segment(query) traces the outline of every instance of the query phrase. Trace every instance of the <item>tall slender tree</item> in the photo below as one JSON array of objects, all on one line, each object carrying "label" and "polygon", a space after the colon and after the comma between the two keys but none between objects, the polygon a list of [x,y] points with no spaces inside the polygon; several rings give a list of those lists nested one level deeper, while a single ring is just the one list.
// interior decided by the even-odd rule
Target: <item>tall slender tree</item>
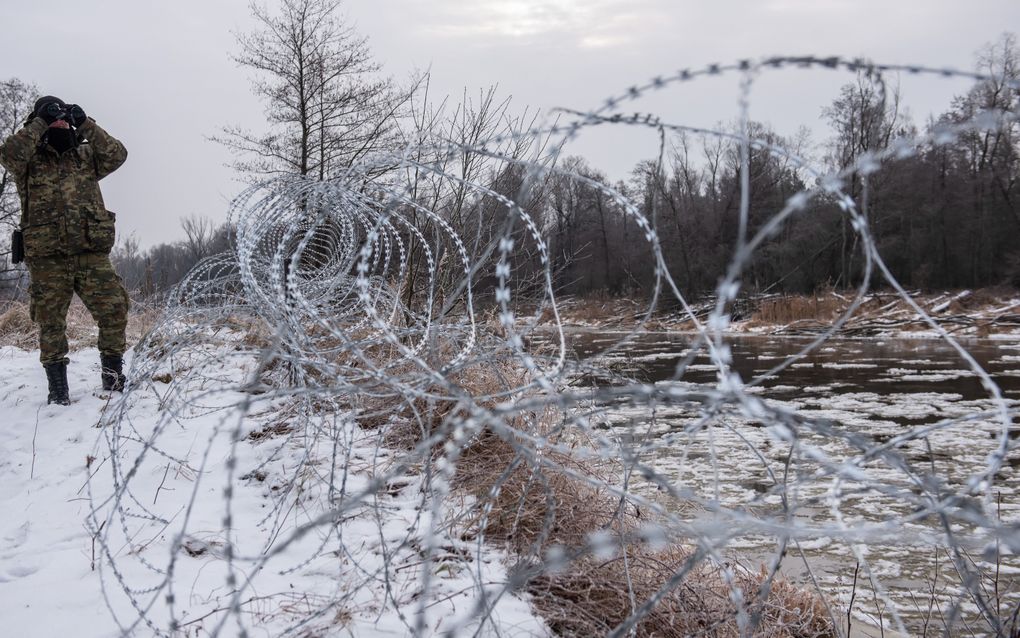
[{"label": "tall slender tree", "polygon": [[417,83],[408,88],[380,75],[380,65],[373,59],[366,37],[360,36],[341,14],[341,0],[280,0],[277,13],[255,3],[250,7],[258,28],[236,35],[240,50],[234,60],[241,66],[255,72],[251,91],[264,102],[269,131],[260,133],[229,125],[216,139],[236,153],[235,168],[253,178],[290,173],[327,180],[372,153],[399,145],[399,119]]},{"label": "tall slender tree", "polygon": [[[830,164],[832,168],[842,170],[852,167],[866,154],[879,152],[887,147],[898,135],[906,134],[908,125],[900,106],[899,84],[885,84],[873,70],[858,71],[855,81],[844,85],[831,105],[823,110],[823,114],[829,121],[835,134],[831,141]],[[854,270],[854,257],[858,248],[857,235],[852,231],[849,216],[843,216],[841,223],[841,236],[839,250],[840,270],[836,285],[851,286]],[[868,183],[870,178],[855,171],[850,177],[847,193],[866,211],[873,207],[876,186]]]}]

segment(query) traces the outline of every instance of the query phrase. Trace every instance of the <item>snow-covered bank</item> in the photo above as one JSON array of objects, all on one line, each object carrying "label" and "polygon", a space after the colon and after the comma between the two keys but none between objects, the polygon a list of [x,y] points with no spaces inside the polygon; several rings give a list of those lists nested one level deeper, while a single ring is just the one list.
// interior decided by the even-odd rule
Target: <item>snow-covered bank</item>
[{"label": "snow-covered bank", "polygon": [[[183,636],[206,636],[221,626],[225,635],[236,635],[241,624],[249,635],[406,635],[416,626],[436,634],[473,625],[481,591],[493,609],[481,633],[508,636],[546,635],[546,629],[524,600],[503,591],[507,576],[503,553],[488,546],[446,538],[440,560],[422,561],[431,512],[414,469],[400,466],[375,432],[327,414],[302,420],[330,430],[348,447],[339,454],[345,465],[329,468],[332,450],[317,450],[313,432],[289,429],[288,400],[229,389],[241,387],[246,371],[243,361],[218,352],[220,383],[177,389],[172,371],[146,379],[128,403],[99,391],[98,353],[90,349],[73,353],[69,373],[72,407],[45,406],[45,380],[35,352],[6,347],[0,349],[0,411],[4,416],[3,454],[0,458],[0,502],[7,514],[0,526],[0,612],[6,636],[102,636],[167,634],[175,624]],[[170,396],[182,391],[195,392],[186,414]],[[338,524],[307,525],[342,510]],[[118,418],[97,429],[105,411],[121,411]],[[425,588],[423,567],[433,567]]]}]

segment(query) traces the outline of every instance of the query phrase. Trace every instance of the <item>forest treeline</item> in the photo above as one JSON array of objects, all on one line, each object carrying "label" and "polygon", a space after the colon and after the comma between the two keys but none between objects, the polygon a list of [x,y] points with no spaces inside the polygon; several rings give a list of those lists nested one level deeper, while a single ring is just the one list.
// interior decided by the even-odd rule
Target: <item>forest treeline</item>
[{"label": "forest treeline", "polygon": [[[739,222],[740,157],[738,145],[718,138],[676,135],[669,139],[664,156],[638,163],[627,181],[613,182],[583,158],[572,155],[544,164],[556,170],[529,186],[523,206],[537,217],[549,251],[555,286],[564,294],[648,295],[654,286],[654,265],[644,233],[622,204],[626,200],[654,224],[666,264],[683,293],[695,297],[711,293],[733,257]],[[853,173],[844,184],[844,191],[866,208],[869,230],[884,261],[902,285],[923,290],[1020,284],[1020,138],[1016,122],[993,129],[966,133],[951,143],[924,143],[913,156],[886,161],[880,170],[868,176],[866,194],[862,177]],[[807,293],[820,288],[843,288],[860,285],[865,269],[861,243],[835,196],[822,192],[759,248],[744,276],[744,290]],[[881,104],[875,85],[864,75],[846,86],[823,114],[834,134],[824,147],[823,170],[836,171],[853,165],[862,154],[882,150],[900,138],[911,139],[990,109],[1016,110],[1016,94],[993,82],[983,83],[953,101],[951,108],[919,129],[901,114],[895,94]],[[227,247],[231,229],[191,217],[184,222],[186,239],[140,251],[130,239],[117,247],[113,256],[123,277],[134,290],[152,294],[178,281],[196,260]],[[752,147],[750,154],[749,234],[753,234],[795,194],[818,185],[793,159]],[[476,238],[480,221],[489,242],[501,231],[507,211],[490,197],[471,198],[448,179],[413,185],[418,203],[437,213],[464,238]],[[499,162],[465,151],[451,162],[454,177],[482,184],[512,199],[520,199],[527,165],[514,162],[530,156],[541,139],[501,150],[516,161]],[[489,92],[451,119],[443,133],[466,144],[499,132],[510,108]],[[764,123],[754,122],[749,134],[771,146],[809,155],[804,138],[786,139]],[[540,264],[522,227],[516,275],[520,282],[536,281]],[[425,285],[416,238],[407,235],[408,265],[419,291]],[[1006,66],[1001,58],[991,60],[1017,77],[1016,50]],[[400,211],[427,229],[432,224],[415,210]],[[509,128],[520,129],[529,123],[518,119]]]},{"label": "forest treeline", "polygon": [[[982,53],[982,70],[999,76],[955,98],[947,111],[918,127],[901,112],[895,91],[883,101],[875,84],[864,74],[845,86],[823,114],[832,135],[816,152],[821,173],[849,170],[841,188],[867,217],[868,230],[884,262],[903,285],[921,290],[1020,284],[1020,128],[1015,120],[963,134],[948,142],[939,134],[953,124],[968,121],[981,112],[1017,112],[1018,91],[1008,89],[1007,80],[1017,80],[1020,65],[1012,37]],[[679,135],[668,141],[664,157],[637,165],[629,182],[616,184],[655,225],[667,266],[683,291],[696,296],[711,291],[733,257],[738,233],[741,192],[739,147],[718,138]],[[754,235],[794,194],[816,188],[817,195],[759,247],[743,277],[744,290],[808,293],[820,288],[856,287],[866,275],[862,244],[837,196],[819,188],[819,181],[788,156],[753,147],[749,149],[749,236]],[[557,280],[569,292],[648,292],[654,281],[646,244],[617,202],[585,183],[553,183],[543,219],[557,264]],[[751,122],[750,137],[810,159],[804,136],[784,138],[764,123]],[[909,156],[884,160],[880,169],[865,176],[851,170],[863,156],[887,150],[892,144],[921,139]],[[567,160],[578,173],[604,184],[604,175],[580,158]],[[881,274],[875,271],[872,282],[880,285]]]},{"label": "forest treeline", "polygon": [[[429,237],[437,236],[437,221],[422,211],[429,210],[464,238],[471,259],[490,253],[512,214],[494,195],[463,186],[470,183],[517,202],[533,216],[547,246],[554,285],[559,293],[647,296],[655,285],[652,251],[633,213],[641,214],[652,222],[668,269],[682,292],[693,299],[711,293],[733,257],[738,235],[741,194],[740,149],[730,136],[667,134],[661,155],[639,163],[625,180],[612,180],[582,156],[556,156],[548,138],[518,134],[535,126],[536,113],[517,110],[492,89],[435,105],[430,99],[427,73],[402,84],[381,77],[366,47],[339,18],[322,18],[336,5],[318,0],[281,0],[281,14],[256,14],[266,28],[240,37],[239,63],[269,75],[256,86],[271,125],[264,136],[227,126],[219,140],[236,153],[238,170],[252,181],[285,174],[332,180],[368,156],[424,143],[415,161],[440,168],[437,173],[385,165],[362,175],[367,191],[379,186],[399,188],[414,204],[396,209]],[[904,111],[894,81],[885,87],[863,68],[820,113],[829,134],[816,142],[804,131],[783,137],[766,122],[751,122],[748,133],[761,143],[749,149],[749,234],[753,235],[797,193],[818,187],[817,180],[795,156],[824,173],[852,169],[862,158],[909,140],[915,152],[889,159],[867,177],[851,171],[841,187],[867,215],[868,228],[885,263],[903,285],[921,290],[1020,284],[1020,124],[1013,118],[988,119],[988,126],[947,139],[938,132],[983,113],[1018,113],[1020,93],[1009,84],[1020,79],[1020,50],[1014,35],[1006,34],[977,53],[977,70],[993,79],[979,82],[926,122],[914,123]],[[866,273],[861,242],[835,195],[820,191],[758,248],[743,278],[744,292],[806,292],[859,285]],[[128,288],[141,297],[169,291],[199,259],[229,248],[233,229],[193,215],[182,222],[185,239],[141,249],[135,237],[122,238],[111,255]],[[519,290],[541,285],[542,262],[524,223],[515,225],[514,282]],[[401,293],[412,306],[428,285],[426,250],[415,233],[404,233],[407,275]],[[26,104],[33,88],[13,80],[1,84],[4,135],[16,130],[25,113],[10,113],[12,103]],[[459,283],[459,260],[445,257],[452,247],[441,245],[433,256],[438,268],[436,286],[453,290]],[[305,52],[271,44],[272,38],[303,29],[301,20],[314,19],[318,33]],[[9,227],[18,219],[13,187],[3,175],[0,220]],[[23,278],[3,254],[9,292],[23,287]],[[287,68],[318,68],[322,75],[303,86]],[[491,272],[479,272],[479,290],[491,290]],[[537,179],[527,177],[534,162],[549,170]],[[454,142],[453,152],[429,144],[436,139]],[[719,125],[722,133],[736,133],[736,125]],[[327,13],[309,17],[308,6]]]}]

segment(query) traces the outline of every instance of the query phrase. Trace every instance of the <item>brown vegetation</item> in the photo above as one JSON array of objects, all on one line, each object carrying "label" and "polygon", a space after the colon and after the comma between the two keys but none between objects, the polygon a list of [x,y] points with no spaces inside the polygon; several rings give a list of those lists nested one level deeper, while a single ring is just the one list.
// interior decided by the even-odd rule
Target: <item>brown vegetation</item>
[{"label": "brown vegetation", "polygon": [[847,306],[847,301],[831,294],[821,295],[783,295],[765,299],[759,303],[750,320],[750,325],[783,325],[805,320],[831,324]]},{"label": "brown vegetation", "polygon": [[[741,298],[729,309],[734,321],[729,328],[734,332],[748,331],[795,335],[814,334],[827,330],[850,308],[856,292],[827,289],[808,295],[784,294]],[[1010,287],[992,287],[968,291],[949,291],[937,293],[910,292],[914,302],[950,333],[977,337],[1016,332],[1020,325],[1020,291]],[[908,302],[893,291],[870,291],[837,333],[842,336],[869,336],[932,330],[931,326]],[[586,297],[562,300],[560,317],[565,325],[619,327],[633,327],[644,314],[644,303],[630,299],[603,300]],[[688,331],[698,328],[683,311],[659,307],[645,326],[647,330]],[[715,307],[714,300],[707,298],[692,308],[703,325]],[[547,310],[540,319],[547,325],[552,323],[552,314]]]},{"label": "brown vegetation", "polygon": [[[550,448],[559,442],[578,450],[585,442],[552,437],[540,455],[523,437],[507,438],[486,430],[462,452],[456,477],[456,485],[476,498],[478,515],[470,522],[521,555],[542,555],[553,546],[579,554],[563,571],[546,571],[527,585],[534,605],[556,634],[568,636],[603,636],[635,613],[632,598],[639,607],[665,587],[665,594],[636,624],[636,636],[739,636],[735,609],[721,571],[705,560],[696,561],[692,548],[676,543],[660,550],[636,539],[635,533],[642,522],[640,510],[611,493],[608,487],[613,466],[607,462],[596,464]],[[749,604],[749,612],[760,614],[757,636],[833,636],[836,630],[819,595],[796,587],[777,575],[764,605]],[[588,553],[586,548],[592,532],[607,531],[620,550],[609,559]],[[764,571],[758,575],[738,565],[731,567],[746,598],[753,599],[766,577]],[[670,579],[690,566],[690,573],[671,586]]]},{"label": "brown vegetation", "polygon": [[[1011,288],[990,288],[973,291],[946,292],[934,294],[912,293],[914,302],[950,333],[983,336],[1020,327],[1020,292]],[[755,309],[749,321],[734,326],[737,330],[765,328],[776,334],[789,333],[815,332],[827,329],[850,308],[853,295],[830,291],[815,295],[784,295],[753,301]],[[892,292],[875,292],[868,295],[838,332],[842,335],[865,336],[892,331],[910,332],[932,329],[926,320],[903,298]]]},{"label": "brown vegetation", "polygon": [[[639,607],[654,596],[673,576],[686,568],[692,553],[678,545],[657,553],[635,545],[622,553],[605,561],[589,556],[574,563],[567,572],[538,577],[529,588],[539,610],[555,633],[567,636],[590,636],[605,635],[634,614],[627,583],[632,583],[634,600]],[[730,589],[722,578],[720,570],[701,564],[665,594],[657,604],[640,617],[635,626],[637,636],[678,638],[696,635],[720,637],[739,636],[735,610],[730,598]],[[773,581],[765,605],[749,603],[749,612],[760,616],[753,635],[775,637],[836,636],[834,625],[818,596],[777,577]],[[753,598],[765,577],[764,573],[754,574],[745,570],[738,573],[737,583],[746,598]]]},{"label": "brown vegetation", "polygon": [[[621,518],[617,516],[618,503],[606,489],[569,476],[564,469],[588,476],[602,485],[606,485],[605,469],[554,450],[546,450],[542,456],[543,466],[536,466],[536,458],[523,455],[522,450],[536,453],[532,446],[520,436],[511,441],[487,429],[461,453],[456,478],[457,485],[492,508],[485,521],[484,532],[492,539],[504,542],[516,552],[524,554],[552,545],[583,547],[590,532],[608,527],[618,534],[625,530],[618,525]],[[556,436],[549,440],[550,447],[560,442]]]},{"label": "brown vegetation", "polygon": [[7,305],[6,309],[0,316],[0,346],[12,346],[24,349],[30,349],[38,345],[36,328],[29,315],[27,303],[14,302]]},{"label": "brown vegetation", "polygon": [[[638,318],[643,315],[648,305],[627,297],[613,297],[603,293],[592,293],[582,296],[557,299],[557,310],[561,318],[565,323],[580,324],[610,325],[627,322]],[[551,308],[545,308],[539,321],[546,323],[552,322],[554,318]]]},{"label": "brown vegetation", "polygon": [[[30,318],[28,303],[17,301],[6,303],[5,309],[0,316],[0,346],[12,346],[27,350],[38,348],[38,327]],[[98,328],[84,304],[79,299],[73,298],[67,316],[67,334],[70,352],[97,346]],[[127,339],[129,347],[138,342],[152,327],[159,313],[156,308],[134,304],[128,316]]]},{"label": "brown vegetation", "polygon": [[[503,544],[524,561],[558,548],[575,557],[562,571],[545,570],[531,578],[526,588],[536,609],[558,636],[602,636],[634,614],[633,600],[640,606],[666,587],[661,599],[636,624],[637,636],[739,635],[735,608],[721,570],[705,559],[694,560],[694,549],[678,543],[655,549],[637,538],[640,525],[652,522],[631,501],[620,499],[611,488],[620,469],[612,462],[590,460],[591,442],[579,436],[577,428],[556,428],[564,415],[551,409],[545,414],[521,414],[510,423],[511,429],[487,428],[473,438],[458,454],[454,486],[460,493],[472,496],[472,513],[461,525],[466,538],[482,533],[491,541]],[[755,636],[835,636],[834,626],[819,595],[797,587],[777,576],[763,605],[754,600],[765,576],[736,565],[730,567],[747,600],[749,613],[760,615]],[[400,418],[390,424],[387,439],[391,445],[410,446],[462,414],[454,401],[441,401],[395,411]],[[523,372],[508,363],[489,363],[458,372],[452,379],[473,396],[483,397],[520,384]],[[589,551],[592,533],[608,533],[619,553],[607,559]],[[688,574],[674,585],[670,580],[690,561],[696,561]],[[544,438],[541,451],[527,433]],[[382,417],[369,420],[372,426],[382,426]],[[436,445],[433,454],[442,454],[442,446]],[[377,414],[386,414],[380,404]]]}]

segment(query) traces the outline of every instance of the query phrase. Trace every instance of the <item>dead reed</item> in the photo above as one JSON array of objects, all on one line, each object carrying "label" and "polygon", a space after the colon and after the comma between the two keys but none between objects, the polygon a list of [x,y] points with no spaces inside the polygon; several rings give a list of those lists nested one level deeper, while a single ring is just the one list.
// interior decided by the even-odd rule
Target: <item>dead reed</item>
[{"label": "dead reed", "polygon": [[12,346],[23,349],[30,349],[38,345],[36,328],[30,317],[27,304],[20,302],[11,302],[0,316],[0,346]]},{"label": "dead reed", "polygon": [[767,298],[760,301],[751,317],[751,325],[784,325],[796,322],[807,321],[812,321],[829,324],[847,307],[847,302],[842,298],[829,294],[807,296],[801,295],[785,295]]},{"label": "dead reed", "polygon": [[[28,302],[12,301],[0,315],[0,346],[11,346],[26,350],[38,348],[38,326],[31,320]],[[69,348],[71,352],[97,347],[98,327],[83,303],[76,296],[71,302],[66,318]],[[155,323],[160,313],[159,309],[149,305],[133,304],[128,314],[127,339],[129,348],[139,342]]]}]

